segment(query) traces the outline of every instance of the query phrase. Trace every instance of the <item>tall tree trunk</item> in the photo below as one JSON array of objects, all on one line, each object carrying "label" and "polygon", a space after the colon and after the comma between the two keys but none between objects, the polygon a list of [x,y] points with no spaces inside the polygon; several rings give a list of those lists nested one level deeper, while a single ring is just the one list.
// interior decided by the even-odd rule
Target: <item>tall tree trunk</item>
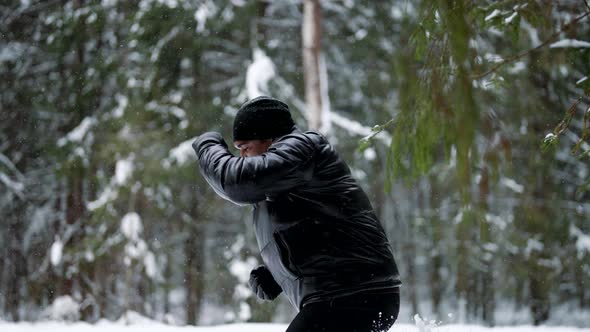
[{"label": "tall tree trunk", "polygon": [[[535,262],[531,262],[531,265],[537,265],[535,269],[529,273],[530,308],[533,318],[534,325],[537,326],[548,320],[550,315],[549,282],[545,276],[548,274],[548,268],[540,266]],[[531,259],[537,258],[538,260],[543,258],[536,255],[532,255]]]},{"label": "tall tree trunk", "polygon": [[[83,197],[84,173],[84,166],[80,160],[76,160],[73,164],[67,175],[67,187],[66,210],[65,217],[66,225],[70,227],[80,221],[85,211],[85,205]],[[84,29],[79,29],[80,36],[76,45],[76,57],[77,61],[73,71],[73,75],[78,81],[75,87],[76,100],[72,110],[75,114],[71,122],[72,127],[77,127],[84,117],[86,110],[84,106],[85,101],[83,96],[85,56],[84,43],[85,37]],[[74,293],[74,284],[77,282],[73,279],[80,276],[80,271],[75,275],[67,273],[68,267],[64,265],[64,270],[65,275],[63,287],[63,294],[72,296]],[[81,239],[81,232],[77,229],[68,242],[66,246],[76,248]],[[84,4],[84,0],[76,0],[75,7],[79,10]],[[69,262],[69,264],[77,264],[77,262]]]},{"label": "tall tree trunk", "polygon": [[410,230],[410,234],[407,239],[406,245],[404,247],[403,255],[406,267],[407,267],[407,281],[408,287],[406,288],[409,293],[409,297],[411,305],[413,315],[419,312],[418,304],[418,300],[417,289],[418,285],[415,280],[417,274],[415,260],[416,246],[414,240],[414,236],[415,235],[411,234],[412,230]]},{"label": "tall tree trunk", "polygon": [[185,271],[187,316],[186,323],[192,325],[197,325],[199,320],[199,314],[204,292],[204,246],[205,238],[204,240],[202,225],[199,221],[197,209],[195,204],[191,212],[195,224],[189,225],[189,234],[185,242]]},{"label": "tall tree trunk", "polygon": [[437,185],[437,177],[433,174],[429,179],[430,187],[430,211],[433,211],[433,215],[429,219],[432,226],[430,257],[431,259],[429,275],[433,312],[442,320],[441,301],[442,303],[445,279],[441,272],[443,267],[443,254],[441,246],[444,240],[443,235],[443,223],[440,217],[435,214],[440,204],[438,199],[440,192]]},{"label": "tall tree trunk", "polygon": [[[415,222],[415,217],[411,213],[401,217],[401,220],[405,220],[405,229],[403,229],[404,235],[404,241],[402,249],[402,259],[406,268],[406,273],[407,277],[406,280],[408,296],[410,301],[412,310],[410,315],[413,315],[419,312],[417,288],[419,286],[416,281],[417,276],[416,261],[417,250],[416,235],[416,230],[414,226]],[[419,200],[416,193],[413,198],[412,198],[416,205]]]},{"label": "tall tree trunk", "polygon": [[256,4],[256,20],[253,20],[253,24],[255,25],[255,29],[253,29],[255,34],[253,37],[254,45],[252,45],[252,48],[260,47],[258,48],[264,48],[264,43],[268,42],[266,25],[264,24],[262,19],[265,17],[266,11],[270,1],[264,0],[258,0]]},{"label": "tall tree trunk", "polygon": [[589,280],[588,274],[584,272],[584,265],[582,261],[576,257],[577,258],[572,261],[576,263],[573,268],[574,274],[574,280],[577,297],[579,307],[584,308],[589,305],[589,301],[587,298],[588,291],[587,290],[587,284],[586,284]]},{"label": "tall tree trunk", "polygon": [[462,213],[461,220],[455,225],[456,249],[456,277],[455,292],[458,299],[459,307],[460,322],[473,318],[480,317],[482,310],[482,301],[481,297],[483,285],[479,282],[481,264],[478,264],[474,255],[480,254],[474,251],[479,248],[476,243],[477,227],[479,224],[481,216],[477,207],[464,207]]},{"label": "tall tree trunk", "polygon": [[[431,295],[433,310],[433,312],[442,320],[441,302],[442,304],[443,292],[444,289],[443,284],[444,280],[441,274],[442,264],[442,254],[437,252],[433,252],[431,258],[430,277]],[[433,238],[438,237],[440,228],[435,226],[436,229],[434,231]]]},{"label": "tall tree trunk", "polygon": [[22,244],[24,231],[23,226],[24,219],[21,214],[22,212],[19,208],[16,212],[17,216],[13,220],[12,225],[8,226],[11,231],[11,239],[9,240],[7,260],[8,273],[6,275],[6,282],[7,286],[5,296],[6,305],[13,321],[19,321],[23,319],[21,316],[21,302],[22,296],[21,291],[26,282],[26,259],[23,254]]},{"label": "tall tree trunk", "polygon": [[136,295],[133,300],[135,310],[145,316],[149,317],[148,306],[147,307],[148,302],[147,301],[149,289],[149,284],[150,280],[144,277],[138,279],[133,281],[137,283],[136,290]]},{"label": "tall tree trunk", "polygon": [[[68,190],[66,212],[66,225],[71,226],[78,222],[83,215],[85,207],[83,200],[83,171],[81,163],[77,162],[68,179]],[[67,267],[64,266],[64,281],[62,290],[64,295],[73,295],[74,276],[67,273]],[[79,241],[79,233],[77,230],[68,242],[68,246],[75,247],[77,242]]]},{"label": "tall tree trunk", "polygon": [[166,256],[166,261],[165,265],[164,274],[163,306],[163,310],[164,314],[168,314],[170,311],[170,292],[172,285],[172,278],[173,274],[172,267],[172,255],[168,254]]},{"label": "tall tree trunk", "polygon": [[470,289],[472,286],[470,281],[469,256],[469,246],[470,228],[469,217],[463,216],[463,219],[456,226],[455,234],[457,246],[456,249],[456,276],[455,293],[458,299],[459,307],[460,322],[464,322],[468,317],[469,310],[471,303]]},{"label": "tall tree trunk", "polygon": [[98,310],[98,317],[107,317],[107,314],[109,306],[108,298],[109,292],[109,280],[107,276],[110,274],[108,270],[108,265],[101,261],[97,261],[93,264],[95,271],[96,279],[96,283],[98,286],[96,295]]},{"label": "tall tree trunk", "polygon": [[495,308],[494,291],[495,289],[493,276],[494,272],[493,259],[494,255],[485,245],[492,242],[490,226],[485,218],[485,214],[488,210],[488,205],[487,201],[490,192],[489,173],[487,166],[483,166],[481,177],[479,184],[479,191],[480,239],[480,250],[481,254],[480,262],[485,269],[480,272],[480,294],[479,299],[481,302],[482,318],[484,322],[490,326],[494,326],[494,314]]},{"label": "tall tree trunk", "polygon": [[322,126],[322,92],[320,67],[321,45],[321,10],[319,0],[304,0],[302,32],[303,48],[303,63],[305,87],[305,95],[308,118],[308,124],[310,129],[319,130]]},{"label": "tall tree trunk", "polygon": [[[0,252],[0,289],[8,289],[5,282],[6,278],[5,276],[7,268],[6,261],[6,260],[7,255],[6,250]],[[0,315],[6,316],[5,315],[5,298],[4,296],[0,296]],[[7,243],[5,234],[0,233],[0,239],[1,243]]]}]

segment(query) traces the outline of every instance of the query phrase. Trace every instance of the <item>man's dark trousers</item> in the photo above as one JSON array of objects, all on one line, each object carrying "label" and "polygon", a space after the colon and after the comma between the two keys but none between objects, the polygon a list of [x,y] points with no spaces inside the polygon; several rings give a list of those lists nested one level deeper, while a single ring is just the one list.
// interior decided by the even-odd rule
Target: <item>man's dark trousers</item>
[{"label": "man's dark trousers", "polygon": [[400,300],[398,292],[382,293],[369,294],[364,293],[341,297],[332,300],[306,304],[296,316],[289,326],[286,332],[375,332],[388,331],[397,318],[399,312]]}]

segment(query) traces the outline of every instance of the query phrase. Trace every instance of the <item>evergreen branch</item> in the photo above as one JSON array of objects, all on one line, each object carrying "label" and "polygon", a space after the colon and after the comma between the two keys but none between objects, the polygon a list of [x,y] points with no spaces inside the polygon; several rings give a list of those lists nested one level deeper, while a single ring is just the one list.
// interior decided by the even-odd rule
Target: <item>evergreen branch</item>
[{"label": "evergreen branch", "polygon": [[[583,128],[581,137],[579,139],[575,145],[572,150],[572,154],[574,154],[578,152],[582,146],[582,144],[586,142],[590,136],[590,132],[588,126],[589,121],[590,123],[590,107],[584,112],[583,121]],[[588,151],[583,152],[588,154]]]},{"label": "evergreen branch", "polygon": [[583,97],[579,97],[569,108],[566,112],[566,115],[564,119],[558,124],[554,130],[554,135],[558,136],[564,132],[568,127],[569,129],[569,125],[577,110],[577,105],[581,102],[582,98]]},{"label": "evergreen branch", "polygon": [[587,179],[584,183],[577,188],[575,192],[575,195],[578,196],[582,195],[587,189],[588,191],[588,187],[590,187],[590,179]]},{"label": "evergreen branch", "polygon": [[14,22],[17,19],[25,15],[31,15],[40,12],[57,4],[61,2],[62,7],[66,2],[63,0],[52,0],[50,1],[40,1],[27,7],[20,9],[14,10],[13,12],[6,15],[1,18],[2,24],[4,26],[8,26]]},{"label": "evergreen branch", "polygon": [[385,123],[380,125],[376,125],[371,129],[372,133],[369,135],[361,139],[360,142],[359,150],[361,151],[365,149],[369,146],[371,140],[376,136],[382,132],[388,127],[396,123],[397,118],[393,118],[391,119]]},{"label": "evergreen branch", "polygon": [[384,130],[389,126],[395,123],[396,122],[396,118],[393,118],[381,125],[376,126],[372,129],[375,133],[371,136],[373,136],[379,133]]},{"label": "evergreen branch", "polygon": [[562,26],[561,29],[556,32],[541,44],[533,48],[510,57],[505,59],[483,73],[472,76],[471,78],[476,79],[480,79],[496,71],[505,65],[513,62],[538,50],[543,48],[554,41],[562,32],[568,30],[584,18],[590,15],[590,11],[588,11],[583,14],[577,17],[570,22]]},{"label": "evergreen branch", "polygon": [[584,2],[587,8],[590,10],[590,2],[589,4],[588,0],[584,0]]}]

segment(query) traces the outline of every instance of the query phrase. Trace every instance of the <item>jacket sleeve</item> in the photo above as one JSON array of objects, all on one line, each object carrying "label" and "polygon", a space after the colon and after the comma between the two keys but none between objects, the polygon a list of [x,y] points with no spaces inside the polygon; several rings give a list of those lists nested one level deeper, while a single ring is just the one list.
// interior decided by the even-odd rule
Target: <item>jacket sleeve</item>
[{"label": "jacket sleeve", "polygon": [[313,142],[303,134],[296,134],[288,135],[273,143],[267,152],[259,156],[247,157],[237,157],[229,152],[227,145],[220,134],[215,132],[208,132],[198,137],[192,145],[197,155],[201,173],[218,195],[237,204],[252,204],[265,200],[267,196],[290,190],[304,183],[311,178],[313,168],[312,163],[315,148]]}]

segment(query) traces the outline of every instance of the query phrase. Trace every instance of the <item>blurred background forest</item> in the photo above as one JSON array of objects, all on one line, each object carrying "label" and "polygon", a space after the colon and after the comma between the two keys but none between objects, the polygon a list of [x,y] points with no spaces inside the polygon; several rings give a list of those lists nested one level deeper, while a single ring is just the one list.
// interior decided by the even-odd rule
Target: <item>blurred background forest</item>
[{"label": "blurred background forest", "polygon": [[287,101],[300,128],[316,128],[329,137],[369,195],[391,240],[402,275],[402,322],[417,314],[444,322],[472,322],[490,325],[526,323],[590,325],[590,208],[588,146],[590,67],[590,5],[584,0],[543,1],[523,0],[483,1],[223,0],[42,0],[6,0],[0,6],[0,320],[68,319],[94,322],[101,318],[118,319],[132,312],[174,324],[208,324],[242,321],[287,321],[295,314],[283,298],[270,304],[257,301],[247,288],[248,271],[260,262],[250,223],[250,208],[234,206],[216,197],[199,174],[190,144],[202,131],[218,130],[230,141],[232,118],[241,103],[262,93]]}]

